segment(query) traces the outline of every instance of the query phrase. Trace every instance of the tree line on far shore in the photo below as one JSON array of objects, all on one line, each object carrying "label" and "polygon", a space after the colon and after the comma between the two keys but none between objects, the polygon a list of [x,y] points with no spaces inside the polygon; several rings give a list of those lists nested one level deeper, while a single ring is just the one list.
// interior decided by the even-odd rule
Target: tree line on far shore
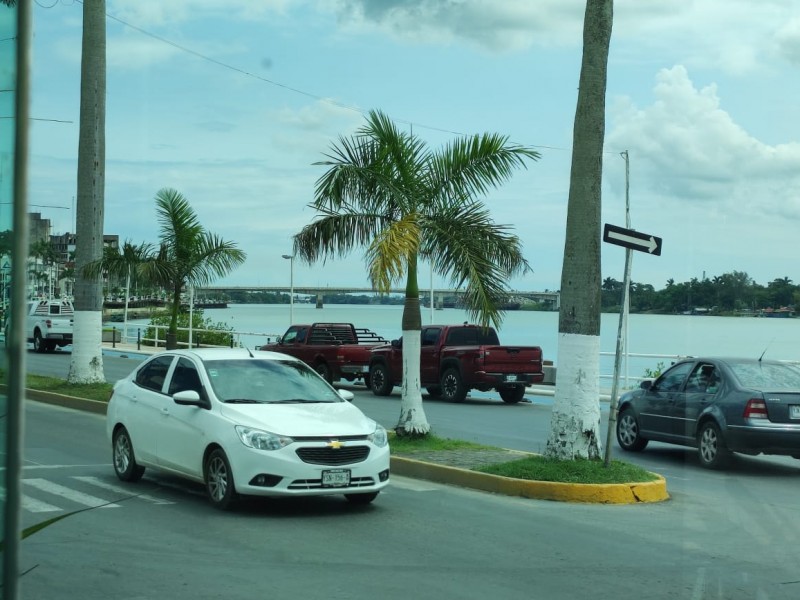
[{"label": "tree line on far shore", "polygon": [[[800,303],[800,286],[794,285],[789,277],[776,278],[765,286],[757,283],[746,272],[734,271],[723,275],[677,283],[670,278],[663,289],[657,291],[653,285],[631,282],[630,295],[630,312],[648,312],[674,314],[698,311],[722,314],[756,312],[767,309],[791,308]],[[601,294],[601,305],[604,312],[619,311],[622,301],[623,283],[609,277],[603,280]]]}]

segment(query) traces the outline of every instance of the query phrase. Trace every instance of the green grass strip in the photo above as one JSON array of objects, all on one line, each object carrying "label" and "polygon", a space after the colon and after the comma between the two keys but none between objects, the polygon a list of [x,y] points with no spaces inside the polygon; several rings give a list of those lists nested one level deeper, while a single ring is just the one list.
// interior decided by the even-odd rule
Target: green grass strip
[{"label": "green grass strip", "polygon": [[480,467],[474,470],[482,472],[516,479],[583,484],[608,484],[655,481],[659,477],[638,466],[614,460],[606,468],[604,461],[580,459],[572,460],[557,460],[539,456],[533,456],[509,462]]}]

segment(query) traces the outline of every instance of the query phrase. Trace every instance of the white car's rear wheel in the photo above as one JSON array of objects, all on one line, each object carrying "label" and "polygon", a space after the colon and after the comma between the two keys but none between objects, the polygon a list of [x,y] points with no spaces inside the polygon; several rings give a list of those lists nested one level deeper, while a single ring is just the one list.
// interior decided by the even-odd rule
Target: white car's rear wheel
[{"label": "white car's rear wheel", "polygon": [[144,473],[145,469],[136,463],[134,449],[128,432],[124,427],[120,427],[114,434],[112,444],[112,451],[113,465],[118,478],[123,481],[132,482],[138,481]]}]

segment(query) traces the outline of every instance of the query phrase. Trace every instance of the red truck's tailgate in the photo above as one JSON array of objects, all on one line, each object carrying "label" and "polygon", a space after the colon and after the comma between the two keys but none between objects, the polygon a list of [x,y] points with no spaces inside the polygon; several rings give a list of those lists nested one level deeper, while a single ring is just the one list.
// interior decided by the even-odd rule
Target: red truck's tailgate
[{"label": "red truck's tailgate", "polygon": [[486,372],[499,373],[542,373],[542,349],[537,346],[483,346],[483,367]]}]

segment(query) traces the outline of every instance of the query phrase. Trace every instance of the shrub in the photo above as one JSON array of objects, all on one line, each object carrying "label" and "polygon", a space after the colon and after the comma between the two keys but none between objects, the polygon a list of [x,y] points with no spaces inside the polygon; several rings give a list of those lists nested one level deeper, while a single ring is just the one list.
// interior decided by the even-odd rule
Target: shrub
[{"label": "shrub", "polygon": [[[233,327],[221,322],[213,323],[210,318],[205,318],[201,309],[195,309],[192,313],[192,345],[231,347]],[[141,344],[148,345],[154,345],[153,341],[156,336],[156,330],[155,326],[159,326],[158,333],[159,342],[163,344],[170,321],[170,316],[166,313],[152,317]],[[189,312],[185,311],[178,314],[178,327],[177,336],[178,346],[185,348],[188,343]]]}]

